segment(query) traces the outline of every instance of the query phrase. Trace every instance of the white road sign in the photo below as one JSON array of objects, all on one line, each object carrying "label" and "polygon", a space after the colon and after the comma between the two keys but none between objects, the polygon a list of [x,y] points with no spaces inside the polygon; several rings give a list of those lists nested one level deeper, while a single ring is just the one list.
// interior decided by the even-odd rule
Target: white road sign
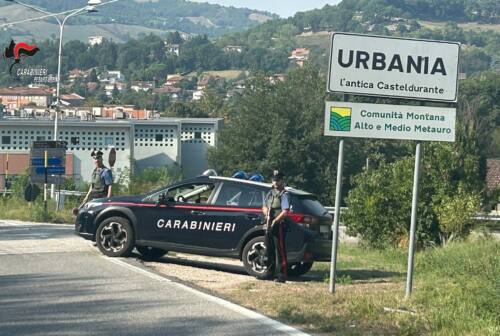
[{"label": "white road sign", "polygon": [[324,134],[330,136],[368,138],[395,139],[432,141],[440,141],[455,142],[455,130],[456,108],[431,107],[400,105],[372,104],[340,102],[326,102],[325,115],[325,125]]},{"label": "white road sign", "polygon": [[410,99],[456,102],[457,96],[458,61],[460,44],[455,42],[435,41],[410,39],[342,33],[333,33],[332,40],[328,84],[328,91],[333,92],[339,92],[363,95],[370,95],[405,98]]}]

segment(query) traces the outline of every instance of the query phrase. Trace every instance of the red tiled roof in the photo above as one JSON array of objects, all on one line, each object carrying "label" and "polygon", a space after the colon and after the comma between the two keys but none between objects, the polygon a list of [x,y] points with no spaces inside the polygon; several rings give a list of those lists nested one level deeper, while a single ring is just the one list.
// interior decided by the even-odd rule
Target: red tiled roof
[{"label": "red tiled roof", "polygon": [[9,96],[9,95],[16,96],[51,96],[52,94],[52,90],[47,88],[33,88],[21,87],[18,87],[14,88],[0,88],[0,95]]},{"label": "red tiled roof", "polygon": [[493,189],[500,188],[500,159],[487,159],[487,165],[486,182],[487,188],[491,190]]}]

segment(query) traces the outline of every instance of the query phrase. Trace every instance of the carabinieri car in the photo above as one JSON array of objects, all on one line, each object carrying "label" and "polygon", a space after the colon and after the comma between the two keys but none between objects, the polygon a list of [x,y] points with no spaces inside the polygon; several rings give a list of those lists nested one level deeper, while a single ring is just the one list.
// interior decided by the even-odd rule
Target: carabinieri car
[{"label": "carabinieri car", "polygon": [[[227,177],[202,175],[154,191],[144,195],[106,198],[93,200],[80,209],[76,217],[75,230],[78,235],[96,242],[100,252],[111,257],[127,257],[135,247],[148,261],[158,259],[170,251],[204,255],[237,258],[243,261],[244,267],[249,274],[261,279],[268,277],[263,224],[264,218],[261,210],[265,196],[271,188],[271,184]],[[309,271],[315,261],[330,261],[332,237],[331,228],[332,217],[313,194],[287,187],[290,197],[291,208],[287,221],[286,249],[289,266],[289,276],[299,276]]]}]

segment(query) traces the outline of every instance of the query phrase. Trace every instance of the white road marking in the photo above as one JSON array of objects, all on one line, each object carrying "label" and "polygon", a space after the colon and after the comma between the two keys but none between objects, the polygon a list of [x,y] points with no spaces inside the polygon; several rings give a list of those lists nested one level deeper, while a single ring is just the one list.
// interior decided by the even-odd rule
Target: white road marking
[{"label": "white road marking", "polygon": [[[108,261],[148,277],[154,280],[171,284],[179,288],[217,304],[249,318],[271,327],[276,330],[294,336],[308,336],[310,335],[297,329],[281,323],[256,312],[225,300],[202,292],[182,284],[170,280],[152,272],[130,264],[118,258],[111,258],[100,255]],[[36,242],[30,239],[7,241],[0,241],[0,255],[29,254],[87,251],[91,250],[92,244],[76,236],[63,238],[62,237],[45,239]],[[70,225],[19,222],[6,222],[0,221],[0,226],[17,227],[39,225],[44,225],[57,226],[62,229],[68,229]],[[33,234],[34,238],[40,238],[40,234]]]},{"label": "white road marking", "polygon": [[172,281],[168,279],[156,274],[138,267],[129,264],[117,258],[112,258],[102,255],[100,256],[110,262],[114,263],[121,266],[140,274],[144,275],[152,279],[162,282],[170,282]]},{"label": "white road marking", "polygon": [[127,263],[121,259],[102,256],[102,257],[111,262],[133,271],[144,275],[152,279],[163,282],[169,282],[170,284],[196,295],[217,304],[222,306],[251,319],[256,320],[260,323],[269,326],[278,331],[295,336],[309,336],[309,334],[292,327],[279,322],[256,312],[233,303],[228,301],[202,292],[185,285],[172,281],[152,272]]}]

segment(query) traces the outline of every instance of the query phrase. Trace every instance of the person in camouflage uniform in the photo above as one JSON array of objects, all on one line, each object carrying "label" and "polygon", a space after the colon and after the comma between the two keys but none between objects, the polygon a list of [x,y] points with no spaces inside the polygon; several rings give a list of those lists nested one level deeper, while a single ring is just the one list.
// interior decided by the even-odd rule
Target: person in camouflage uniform
[{"label": "person in camouflage uniform", "polygon": [[285,240],[286,228],[286,218],[290,209],[289,198],[289,194],[285,189],[284,178],[284,174],[278,171],[274,171],[272,178],[273,187],[266,196],[264,205],[262,209],[266,217],[266,244],[268,268],[272,276],[279,282],[285,282],[287,277],[287,264]]},{"label": "person in camouflage uniform", "polygon": [[111,170],[103,165],[103,153],[99,150],[96,154],[94,151],[91,155],[93,158],[96,166],[92,174],[91,181],[91,186],[83,202],[83,204],[93,199],[102,198],[108,198],[112,196],[112,187],[113,179]]}]

